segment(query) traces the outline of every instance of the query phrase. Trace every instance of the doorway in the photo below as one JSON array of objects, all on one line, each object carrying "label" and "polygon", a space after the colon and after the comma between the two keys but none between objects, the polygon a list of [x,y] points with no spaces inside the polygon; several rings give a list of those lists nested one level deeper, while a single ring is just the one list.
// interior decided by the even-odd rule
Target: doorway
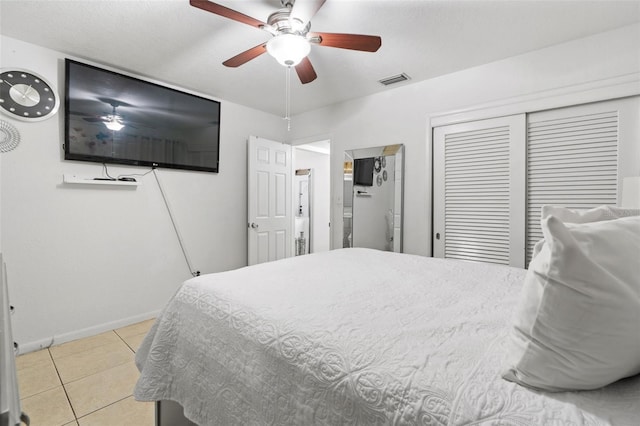
[{"label": "doorway", "polygon": [[295,232],[293,244],[295,254],[315,253],[330,250],[331,244],[330,219],[330,140],[320,141],[293,146],[293,159],[294,181],[292,198]]}]

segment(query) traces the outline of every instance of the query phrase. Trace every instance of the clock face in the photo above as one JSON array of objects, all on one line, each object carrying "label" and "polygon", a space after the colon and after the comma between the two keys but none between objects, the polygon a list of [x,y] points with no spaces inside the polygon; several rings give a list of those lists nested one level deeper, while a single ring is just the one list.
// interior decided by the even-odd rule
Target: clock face
[{"label": "clock face", "polygon": [[16,69],[8,70],[4,69],[0,74],[0,111],[14,118],[26,121],[36,121],[43,120],[52,116],[57,112],[59,105],[59,98],[54,88],[42,77],[29,71]]},{"label": "clock face", "polygon": [[374,169],[376,173],[379,173],[381,170],[381,159],[380,157],[376,157],[374,161]]}]

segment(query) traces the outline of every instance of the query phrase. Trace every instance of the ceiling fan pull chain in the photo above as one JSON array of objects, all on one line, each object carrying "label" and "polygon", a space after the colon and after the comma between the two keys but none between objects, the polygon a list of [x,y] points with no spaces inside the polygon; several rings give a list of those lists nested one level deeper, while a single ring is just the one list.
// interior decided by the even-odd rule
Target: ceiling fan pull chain
[{"label": "ceiling fan pull chain", "polygon": [[291,77],[291,68],[289,65],[286,69],[285,95],[286,99],[285,108],[285,120],[287,120],[287,130],[290,131],[291,127],[291,119],[290,115],[291,109],[291,83],[290,85]]}]

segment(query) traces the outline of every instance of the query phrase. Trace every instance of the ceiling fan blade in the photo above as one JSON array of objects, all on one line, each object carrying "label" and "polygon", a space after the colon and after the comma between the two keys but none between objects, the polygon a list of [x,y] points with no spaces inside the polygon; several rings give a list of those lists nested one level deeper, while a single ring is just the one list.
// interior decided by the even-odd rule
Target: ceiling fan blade
[{"label": "ceiling fan blade", "polygon": [[299,64],[295,66],[296,71],[302,84],[306,84],[312,82],[318,77],[308,57],[304,57]]},{"label": "ceiling fan blade", "polygon": [[205,0],[190,0],[190,4],[195,7],[242,23],[261,29],[267,25],[266,23],[221,5]]},{"label": "ceiling fan blade", "polygon": [[223,65],[230,67],[237,67],[244,64],[249,61],[257,57],[266,52],[266,42],[245,51],[223,62]]},{"label": "ceiling fan blade", "polygon": [[352,34],[309,32],[308,34],[308,38],[319,38],[319,45],[322,46],[371,52],[375,52],[380,48],[382,41],[379,36]]},{"label": "ceiling fan blade", "polygon": [[290,17],[299,19],[305,26],[322,6],[326,0],[296,0],[291,11]]}]

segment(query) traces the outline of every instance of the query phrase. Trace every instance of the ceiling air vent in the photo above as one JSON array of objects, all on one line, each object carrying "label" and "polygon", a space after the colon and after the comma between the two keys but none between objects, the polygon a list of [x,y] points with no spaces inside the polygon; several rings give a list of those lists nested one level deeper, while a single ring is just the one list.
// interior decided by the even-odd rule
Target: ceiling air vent
[{"label": "ceiling air vent", "polygon": [[392,85],[398,83],[410,80],[410,78],[407,74],[403,73],[400,74],[382,79],[378,82],[386,86]]}]

